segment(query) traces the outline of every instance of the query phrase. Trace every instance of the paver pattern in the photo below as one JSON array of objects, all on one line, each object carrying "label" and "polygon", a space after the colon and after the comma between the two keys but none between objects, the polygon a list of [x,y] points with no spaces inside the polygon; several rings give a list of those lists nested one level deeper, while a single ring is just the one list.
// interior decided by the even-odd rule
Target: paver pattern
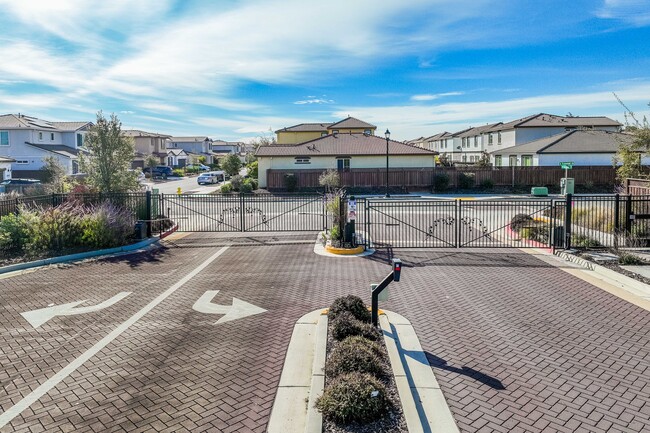
[{"label": "paver pattern", "polygon": [[[306,312],[329,305],[335,297],[352,293],[369,300],[369,283],[379,281],[389,270],[386,250],[368,258],[332,258],[313,255],[313,234],[284,236],[197,234],[167,244],[165,249],[145,255],[132,255],[45,270],[0,280],[0,411],[6,410],[225,245],[233,246],[5,427],[1,432],[70,431],[265,432],[293,325]],[[650,429],[650,314],[518,250],[394,250],[405,263],[402,281],[391,286],[391,301],[381,306],[400,313],[412,321],[461,431],[615,431],[638,432]],[[94,305],[122,291],[134,293],[110,308],[91,314],[55,318],[35,330],[20,316],[20,312],[83,299]],[[192,304],[207,290],[220,290],[212,302],[229,305],[234,297],[264,308],[268,312],[216,325],[217,316],[192,311]]]}]

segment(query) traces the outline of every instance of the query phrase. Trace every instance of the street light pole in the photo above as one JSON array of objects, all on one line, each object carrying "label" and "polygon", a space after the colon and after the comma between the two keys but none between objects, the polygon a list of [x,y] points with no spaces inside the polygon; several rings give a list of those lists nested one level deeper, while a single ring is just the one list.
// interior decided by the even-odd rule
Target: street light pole
[{"label": "street light pole", "polygon": [[389,147],[390,131],[387,129],[385,133],[386,143],[386,193],[385,197],[388,198],[390,197],[389,190]]}]

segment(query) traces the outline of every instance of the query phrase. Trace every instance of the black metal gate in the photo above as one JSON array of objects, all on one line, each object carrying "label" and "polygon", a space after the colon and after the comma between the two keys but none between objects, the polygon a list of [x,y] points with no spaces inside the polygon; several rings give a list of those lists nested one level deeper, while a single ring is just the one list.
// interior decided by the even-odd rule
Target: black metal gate
[{"label": "black metal gate", "polygon": [[[422,248],[516,247],[533,247],[548,246],[550,239],[553,235],[552,200],[546,199],[512,200],[508,199],[488,200],[438,200],[432,199],[410,200],[388,200],[366,199],[358,218],[357,227],[363,227],[366,240],[375,246]],[[528,230],[512,230],[511,223],[516,215],[527,217]]]},{"label": "black metal gate", "polygon": [[253,194],[227,195],[182,194],[177,195],[161,194],[161,211],[178,225],[178,230],[184,232],[245,232],[286,231],[321,231],[325,229],[326,222],[324,201],[322,195],[257,195]]}]

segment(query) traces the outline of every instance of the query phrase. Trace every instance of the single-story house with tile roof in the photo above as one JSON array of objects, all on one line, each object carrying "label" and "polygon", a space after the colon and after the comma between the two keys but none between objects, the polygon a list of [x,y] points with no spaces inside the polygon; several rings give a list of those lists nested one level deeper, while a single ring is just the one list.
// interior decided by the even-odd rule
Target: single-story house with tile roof
[{"label": "single-story house with tile roof", "polygon": [[[611,166],[613,158],[621,144],[629,144],[633,137],[629,134],[618,132],[599,130],[572,130],[516,146],[500,149],[490,152],[491,162],[496,166],[548,166],[557,167],[562,162],[572,162],[577,166]],[[644,157],[641,163],[646,164],[650,161]]]},{"label": "single-story house with tile roof", "polygon": [[[258,159],[259,187],[277,189],[283,186],[278,184],[277,178],[287,173],[311,173],[308,184],[299,184],[299,187],[318,187],[318,175],[329,169],[338,170],[341,174],[344,185],[357,186],[380,187],[386,183],[384,175],[386,167],[387,143],[386,138],[365,134],[332,134],[296,145],[280,145],[262,146],[255,152]],[[389,169],[391,173],[390,185],[404,187],[429,185],[432,181],[436,152],[395,141],[389,139],[388,144]],[[414,172],[427,173],[419,177],[424,181],[418,182],[404,182],[397,173]],[[352,184],[346,181],[355,173],[359,173],[358,178]],[[276,174],[270,181],[270,176]]]},{"label": "single-story house with tile roof", "polygon": [[10,179],[12,178],[12,174],[11,165],[15,160],[11,158],[5,157],[0,156],[0,181]]}]

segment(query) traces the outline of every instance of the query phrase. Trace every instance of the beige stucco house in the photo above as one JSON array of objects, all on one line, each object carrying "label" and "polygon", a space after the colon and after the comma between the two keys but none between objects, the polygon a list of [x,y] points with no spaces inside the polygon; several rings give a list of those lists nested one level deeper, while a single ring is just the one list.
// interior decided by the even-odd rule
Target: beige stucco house
[{"label": "beige stucco house", "polygon": [[146,160],[149,156],[153,156],[157,160],[157,164],[164,165],[168,164],[167,142],[172,136],[162,134],[147,132],[139,130],[123,130],[121,135],[134,138],[136,154],[132,163],[132,168],[145,168]]},{"label": "beige stucco house", "polygon": [[[304,170],[312,172],[322,172],[328,169],[334,169],[344,173],[357,171],[372,172],[384,172],[386,168],[387,140],[381,137],[360,133],[334,133],[297,145],[283,145],[261,146],[256,153],[258,159],[259,181],[259,186],[263,188],[268,187],[268,174],[273,171],[285,171],[298,172]],[[398,169],[415,170],[425,170],[430,171],[434,169],[436,152],[396,141],[388,140],[389,167],[392,172]]]},{"label": "beige stucco house", "polygon": [[325,136],[333,134],[343,134],[347,133],[373,135],[377,127],[361,120],[349,116],[339,122],[331,123],[304,123],[281,129],[276,131],[278,144],[299,144]]}]

